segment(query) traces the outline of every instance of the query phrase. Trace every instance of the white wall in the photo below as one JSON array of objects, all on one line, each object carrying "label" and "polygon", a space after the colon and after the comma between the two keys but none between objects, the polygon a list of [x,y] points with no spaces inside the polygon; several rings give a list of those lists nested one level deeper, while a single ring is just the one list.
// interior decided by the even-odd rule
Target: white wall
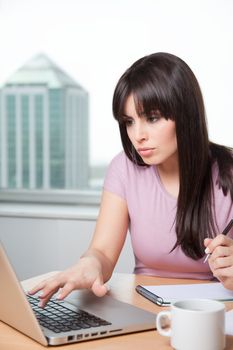
[{"label": "white wall", "polygon": [[[74,263],[87,248],[93,232],[95,221],[81,220],[51,219],[16,217],[0,217],[0,239],[3,243],[20,280],[50,271],[63,269]],[[130,243],[129,237],[128,237],[121,255],[116,267],[115,271],[120,272],[133,272],[134,260]]]}]

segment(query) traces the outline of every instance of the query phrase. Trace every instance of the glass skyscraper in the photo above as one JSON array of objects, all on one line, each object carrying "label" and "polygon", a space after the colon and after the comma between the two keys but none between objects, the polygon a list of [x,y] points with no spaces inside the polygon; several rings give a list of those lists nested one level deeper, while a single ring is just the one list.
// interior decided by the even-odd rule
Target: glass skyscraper
[{"label": "glass skyscraper", "polygon": [[83,189],[88,187],[89,175],[88,111],[88,93],[45,55],[41,54],[31,60],[15,73],[0,89],[0,188],[18,189],[22,188],[35,189],[63,188],[68,189]]}]

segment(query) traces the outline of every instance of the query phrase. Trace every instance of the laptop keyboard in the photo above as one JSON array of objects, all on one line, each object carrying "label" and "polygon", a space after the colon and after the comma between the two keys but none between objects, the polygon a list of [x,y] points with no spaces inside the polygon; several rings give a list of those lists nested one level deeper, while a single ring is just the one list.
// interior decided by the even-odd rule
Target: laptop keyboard
[{"label": "laptop keyboard", "polygon": [[97,327],[111,325],[111,323],[87,312],[82,310],[74,311],[62,305],[62,303],[55,300],[50,300],[47,304],[45,308],[38,307],[39,298],[27,295],[28,300],[33,310],[40,325],[47,328],[56,333],[67,332],[74,330],[87,329],[93,327]]}]

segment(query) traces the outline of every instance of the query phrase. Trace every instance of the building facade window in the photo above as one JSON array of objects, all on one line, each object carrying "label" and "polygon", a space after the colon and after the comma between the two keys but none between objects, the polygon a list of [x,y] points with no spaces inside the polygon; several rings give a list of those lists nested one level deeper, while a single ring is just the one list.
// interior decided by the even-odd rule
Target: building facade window
[{"label": "building facade window", "polygon": [[22,153],[21,157],[22,161],[22,187],[24,188],[28,188],[29,186],[29,97],[25,95],[21,95],[21,101],[22,131],[21,135],[22,139],[22,143],[21,145],[22,149]]},{"label": "building facade window", "polygon": [[11,188],[15,188],[16,186],[16,141],[15,137],[16,131],[16,126],[15,105],[15,96],[13,95],[8,95],[6,99],[6,105],[7,127],[7,139],[8,141],[6,146],[7,148],[8,162],[7,166],[8,178],[8,187]]}]

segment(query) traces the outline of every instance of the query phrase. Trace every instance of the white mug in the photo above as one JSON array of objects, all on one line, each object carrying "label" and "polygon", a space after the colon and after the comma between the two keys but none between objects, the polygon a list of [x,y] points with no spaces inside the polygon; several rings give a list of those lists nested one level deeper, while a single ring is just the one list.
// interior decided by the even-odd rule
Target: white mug
[{"label": "white mug", "polygon": [[157,314],[156,325],[158,331],[161,335],[170,337],[172,347],[177,350],[221,350],[225,348],[225,307],[223,303],[214,300],[204,299],[190,299],[186,300],[183,300],[173,303],[170,310],[162,311]]}]

